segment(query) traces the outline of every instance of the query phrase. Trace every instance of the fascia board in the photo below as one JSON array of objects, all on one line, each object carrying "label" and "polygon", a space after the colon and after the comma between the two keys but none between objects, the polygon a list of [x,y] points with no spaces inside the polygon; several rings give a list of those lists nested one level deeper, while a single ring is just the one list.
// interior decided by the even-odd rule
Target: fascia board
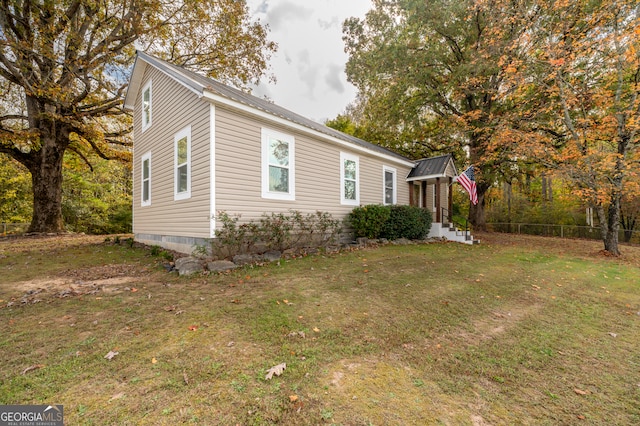
[{"label": "fascia board", "polygon": [[441,178],[445,178],[449,177],[444,174],[434,174],[436,175],[419,176],[411,178],[407,178],[406,181],[408,182],[415,181],[419,181],[432,179]]}]

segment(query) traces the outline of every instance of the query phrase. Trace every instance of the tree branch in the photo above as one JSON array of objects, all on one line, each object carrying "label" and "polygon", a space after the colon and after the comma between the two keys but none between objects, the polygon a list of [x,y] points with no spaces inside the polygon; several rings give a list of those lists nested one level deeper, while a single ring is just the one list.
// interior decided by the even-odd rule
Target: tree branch
[{"label": "tree branch", "polygon": [[3,115],[5,116],[0,116],[0,122],[12,120],[21,120],[29,122],[28,121],[28,117],[23,115]]},{"label": "tree branch", "polygon": [[92,173],[94,170],[92,165],[89,161],[84,155],[84,154],[79,151],[76,147],[70,145],[68,148],[71,151],[80,157],[89,168],[91,171]]}]

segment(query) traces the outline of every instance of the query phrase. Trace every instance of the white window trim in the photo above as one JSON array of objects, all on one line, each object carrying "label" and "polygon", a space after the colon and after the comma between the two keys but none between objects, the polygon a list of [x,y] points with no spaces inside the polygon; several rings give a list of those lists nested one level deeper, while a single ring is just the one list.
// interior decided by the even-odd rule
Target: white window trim
[{"label": "white window trim", "polygon": [[[262,164],[262,180],[261,184],[262,190],[262,198],[280,200],[295,200],[295,140],[293,136],[269,129],[263,128],[261,132]],[[269,191],[269,142],[270,138],[275,138],[283,141],[289,143],[289,193]]]},{"label": "white window trim", "polygon": [[[342,152],[340,154],[340,189],[341,205],[351,205],[360,206],[360,191],[359,186],[360,182],[359,175],[359,158],[358,156]],[[350,160],[355,162],[356,166],[356,199],[354,200],[345,198],[345,175],[344,164],[345,160]]]},{"label": "white window trim", "polygon": [[[141,179],[141,186],[140,193],[141,205],[142,207],[151,205],[151,201],[152,197],[151,198],[152,182],[152,169],[151,152],[146,152],[141,158],[141,164],[140,162],[141,169],[140,173]],[[144,196],[144,163],[147,159],[149,163],[149,175],[148,179],[149,189],[148,200],[145,201],[143,198]]]},{"label": "white window trim", "polygon": [[393,177],[393,182],[392,180],[393,188],[393,195],[391,205],[397,204],[397,169],[387,166],[383,166],[382,176],[383,190],[383,204],[386,205],[390,204],[386,202],[386,173],[388,172],[392,173]]},{"label": "white window trim", "polygon": [[[141,102],[142,110],[141,108],[142,116],[142,130],[143,132],[150,127],[151,127],[153,119],[153,97],[152,82],[150,79],[145,85],[142,90],[141,95],[142,93],[142,104]],[[145,122],[144,99],[144,93],[149,89],[149,118],[148,122]]]},{"label": "white window trim", "polygon": [[209,195],[210,199],[210,238],[215,238],[216,222],[216,170],[215,163],[216,155],[215,157],[216,145],[216,110],[214,104],[210,104],[210,114],[209,118],[210,132],[210,138],[209,142],[210,146],[210,154],[209,152],[210,160],[210,191]]},{"label": "white window trim", "polygon": [[431,198],[432,204],[432,212],[435,213],[436,213],[436,193],[438,185],[434,184],[431,185],[432,200]]},{"label": "white window trim", "polygon": [[[191,198],[191,130],[191,126],[189,125],[174,135],[174,169],[173,173],[174,179],[174,200],[182,200]],[[183,192],[178,192],[178,141],[186,137],[187,139],[187,190]]]}]

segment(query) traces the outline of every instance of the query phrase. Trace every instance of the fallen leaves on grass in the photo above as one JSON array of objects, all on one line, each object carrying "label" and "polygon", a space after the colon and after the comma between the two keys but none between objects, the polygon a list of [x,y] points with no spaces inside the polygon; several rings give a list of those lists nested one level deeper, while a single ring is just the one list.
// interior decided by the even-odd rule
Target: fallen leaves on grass
[{"label": "fallen leaves on grass", "polygon": [[119,355],[119,352],[115,351],[110,351],[103,357],[108,360],[112,360],[115,356]]},{"label": "fallen leaves on grass", "polygon": [[191,331],[196,331],[198,328],[198,326],[196,325],[192,325],[187,328]]},{"label": "fallen leaves on grass", "polygon": [[265,377],[265,380],[271,380],[274,374],[277,376],[279,376],[283,373],[286,368],[286,363],[281,363],[267,370],[267,373]]},{"label": "fallen leaves on grass", "polygon": [[21,372],[21,375],[24,375],[28,373],[29,372],[34,371],[41,368],[44,368],[45,365],[43,364],[35,364],[37,365],[33,365],[26,368]]},{"label": "fallen leaves on grass", "polygon": [[154,356],[151,361],[152,364],[156,364],[158,362],[156,358]]},{"label": "fallen leaves on grass", "polygon": [[121,392],[114,395],[110,398],[108,402],[111,402],[116,400],[121,399],[125,396],[125,393],[123,392]]},{"label": "fallen leaves on grass", "polygon": [[587,395],[590,393],[587,391],[576,388],[574,389],[573,389],[576,394],[581,395]]}]

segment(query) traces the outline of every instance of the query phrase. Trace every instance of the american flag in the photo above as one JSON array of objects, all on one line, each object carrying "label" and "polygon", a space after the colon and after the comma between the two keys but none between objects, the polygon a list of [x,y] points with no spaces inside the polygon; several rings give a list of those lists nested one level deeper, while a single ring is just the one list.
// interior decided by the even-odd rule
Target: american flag
[{"label": "american flag", "polygon": [[456,182],[460,183],[463,187],[469,194],[469,197],[474,206],[478,203],[477,191],[476,187],[475,176],[473,166],[469,166],[463,173],[456,177]]}]

